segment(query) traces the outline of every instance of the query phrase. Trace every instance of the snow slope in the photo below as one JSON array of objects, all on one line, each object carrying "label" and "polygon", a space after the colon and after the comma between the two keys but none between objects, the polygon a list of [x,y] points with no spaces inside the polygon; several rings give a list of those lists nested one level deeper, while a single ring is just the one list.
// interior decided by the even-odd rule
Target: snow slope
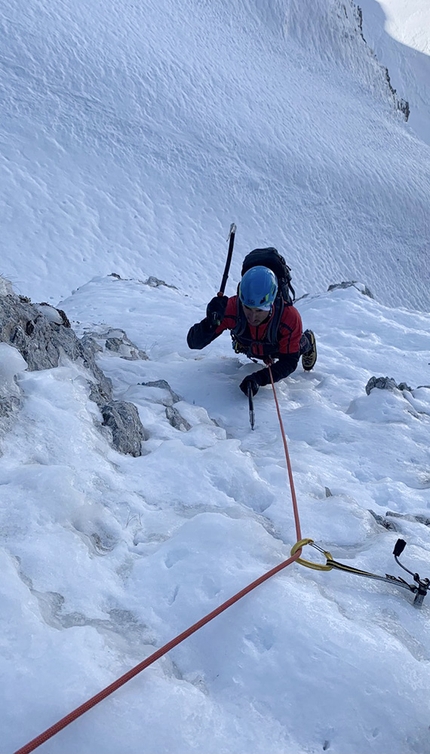
[{"label": "snow slope", "polygon": [[[149,435],[142,458],[123,457],[112,450],[92,422],[98,414],[79,368],[71,365],[35,373],[23,373],[21,364],[11,363],[26,400],[18,421],[3,443],[0,470],[2,497],[2,707],[5,724],[4,749],[13,751],[287,556],[296,538],[280,433],[270,387],[261,389],[255,400],[256,430],[250,431],[247,404],[237,385],[255,366],[232,353],[227,334],[203,352],[191,353],[184,344],[188,317],[192,320],[199,310],[182,291],[109,277],[92,280],[62,304],[80,332],[103,332],[108,324],[123,328],[151,359],[128,361],[106,350],[99,363],[113,381],[116,397],[134,401]],[[427,603],[419,612],[412,605],[413,595],[388,585],[335,572],[326,575],[292,565],[42,747],[47,752],[194,752],[418,752],[427,751],[430,639]],[[349,565],[382,574],[403,575],[390,554],[399,535],[409,542],[403,562],[426,577],[430,572],[428,517],[430,388],[417,386],[428,382],[429,316],[387,309],[353,287],[307,298],[298,304],[306,325],[316,328],[320,354],[313,373],[297,372],[277,387],[291,455],[303,534]],[[384,375],[388,362],[393,379],[409,381],[413,392],[374,390],[367,396],[364,387],[371,375]],[[173,405],[189,425],[188,432],[173,428],[165,414],[173,399],[168,389],[143,384],[165,379],[181,400]],[[396,528],[389,531],[377,522],[371,510]]]},{"label": "snow slope", "polygon": [[[3,272],[23,294],[54,303],[93,276],[115,271],[126,277],[153,274],[163,279],[166,267],[174,269],[176,282],[190,292],[199,286],[207,298],[223,268],[220,240],[233,220],[239,225],[238,258],[252,247],[270,244],[282,249],[294,270],[299,293],[322,291],[335,279],[364,279],[381,301],[426,309],[429,301],[427,271],[428,243],[429,147],[414,137],[395,108],[383,71],[360,36],[353,8],[333,0],[311,2],[281,0],[209,4],[188,0],[179,6],[171,1],[135,3],[100,0],[96,4],[29,1],[24,13],[20,2],[6,2],[0,28],[3,77],[1,138],[2,142]],[[232,274],[239,275],[239,262],[235,260]]]},{"label": "snow slope", "polygon": [[400,96],[408,101],[411,108],[409,124],[412,129],[428,146],[430,143],[430,6],[427,0],[364,0],[361,4],[363,11],[363,33],[367,41],[383,64],[388,67],[391,83]]},{"label": "snow slope", "polygon": [[[276,244],[290,262],[304,324],[317,332],[319,359],[311,374],[299,369],[276,387],[289,444],[303,533],[344,563],[380,574],[406,575],[393,561],[392,550],[398,536],[409,542],[401,561],[424,577],[430,577],[428,434],[430,421],[428,251],[429,146],[402,119],[387,88],[383,69],[359,35],[354,7],[331,0],[247,0],[209,4],[200,0],[91,3],[1,0],[2,113],[1,134],[2,271],[21,293],[62,306],[78,334],[93,332],[103,347],[107,328],[122,328],[149,360],[128,360],[104,348],[98,363],[112,380],[116,398],[134,401],[148,435],[141,458],[118,455],[98,428],[101,418],[81,367],[65,362],[57,369],[29,373],[15,349],[0,343],[0,395],[21,390],[24,402],[14,425],[0,440],[0,647],[2,747],[12,753],[254,579],[289,556],[295,532],[280,432],[270,387],[261,389],[255,399],[256,429],[248,427],[248,406],[237,384],[257,367],[231,350],[227,334],[199,353],[186,347],[187,328],[200,318],[221,280],[230,221],[239,225],[228,293],[234,292],[244,254],[256,245]],[[39,749],[47,754],[160,754],[273,754],[404,754],[428,752],[430,673],[429,601],[416,611],[407,590],[339,572],[321,573],[294,565],[258,589]],[[388,376],[412,390],[364,390],[371,376]],[[328,284],[353,277],[358,286],[326,291]],[[172,407],[183,417],[182,430],[169,421]],[[147,285],[149,274],[164,280],[168,285]],[[171,388],[148,384],[165,379]],[[376,299],[362,294],[368,284]]]}]

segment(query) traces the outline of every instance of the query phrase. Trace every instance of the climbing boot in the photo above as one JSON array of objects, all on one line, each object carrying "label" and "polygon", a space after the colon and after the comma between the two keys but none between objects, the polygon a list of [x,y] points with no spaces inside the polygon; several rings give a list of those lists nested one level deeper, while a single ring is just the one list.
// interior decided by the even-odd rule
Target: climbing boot
[{"label": "climbing boot", "polygon": [[304,370],[308,371],[312,370],[316,362],[317,358],[317,353],[316,342],[314,334],[311,330],[306,330],[303,334],[303,341],[306,336],[307,343],[305,346],[306,350],[304,349],[302,356],[302,365]]}]

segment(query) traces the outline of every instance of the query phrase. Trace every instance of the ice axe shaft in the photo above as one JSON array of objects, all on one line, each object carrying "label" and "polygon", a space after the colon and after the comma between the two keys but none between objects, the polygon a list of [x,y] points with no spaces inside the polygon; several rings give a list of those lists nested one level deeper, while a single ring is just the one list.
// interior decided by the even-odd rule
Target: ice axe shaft
[{"label": "ice axe shaft", "polygon": [[220,289],[217,295],[221,298],[224,294],[227,281],[232,258],[233,251],[236,231],[236,226],[233,222],[230,227],[229,236],[228,235],[229,244],[226,262],[222,279]]},{"label": "ice axe shaft", "polygon": [[254,431],[255,419],[254,408],[253,399],[253,395],[252,388],[250,384],[248,384],[247,392],[248,396],[249,410],[249,419],[252,431],[253,429]]}]

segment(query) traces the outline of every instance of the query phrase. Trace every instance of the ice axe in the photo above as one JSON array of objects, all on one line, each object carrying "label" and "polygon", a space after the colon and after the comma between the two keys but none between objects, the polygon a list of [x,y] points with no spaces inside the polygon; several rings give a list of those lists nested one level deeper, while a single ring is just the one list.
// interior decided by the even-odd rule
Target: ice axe
[{"label": "ice axe", "polygon": [[252,388],[251,384],[248,384],[247,392],[249,407],[249,419],[252,431],[253,429],[254,431],[255,417],[254,411],[253,396]]},{"label": "ice axe", "polygon": [[221,283],[220,289],[217,295],[221,298],[224,294],[227,281],[232,258],[233,251],[236,231],[236,226],[233,222],[230,227],[228,239],[229,243],[227,257],[223,275]]}]

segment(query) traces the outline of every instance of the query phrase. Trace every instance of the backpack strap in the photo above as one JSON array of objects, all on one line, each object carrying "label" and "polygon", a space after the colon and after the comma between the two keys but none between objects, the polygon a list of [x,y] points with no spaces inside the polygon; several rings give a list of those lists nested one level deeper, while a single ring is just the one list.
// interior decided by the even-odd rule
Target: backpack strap
[{"label": "backpack strap", "polygon": [[282,278],[284,279],[279,279],[279,289],[285,304],[289,306],[294,304],[295,299],[295,291],[291,283],[291,281],[286,278]]},{"label": "backpack strap", "polygon": [[274,344],[279,345],[279,341],[278,334],[283,313],[284,309],[285,303],[283,296],[279,295],[275,298],[274,310],[275,308],[274,314],[272,318],[269,323],[269,326],[266,332],[265,338],[270,344]]}]

